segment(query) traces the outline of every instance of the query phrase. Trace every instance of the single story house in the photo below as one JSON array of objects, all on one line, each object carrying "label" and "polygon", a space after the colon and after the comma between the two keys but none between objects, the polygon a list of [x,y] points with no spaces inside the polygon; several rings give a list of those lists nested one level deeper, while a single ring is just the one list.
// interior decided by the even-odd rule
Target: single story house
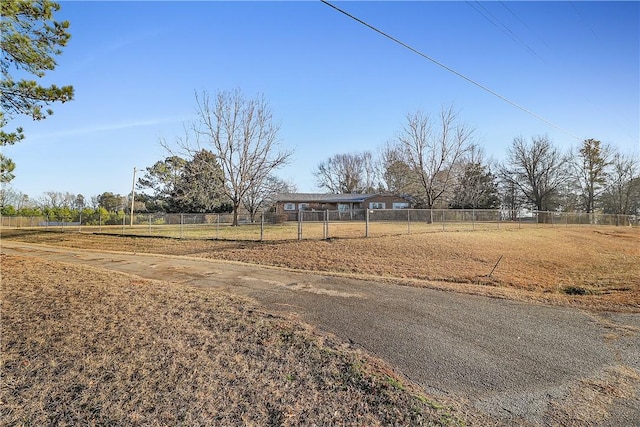
[{"label": "single story house", "polygon": [[411,207],[411,201],[406,197],[390,194],[326,194],[304,193],[284,193],[276,195],[276,213],[283,214],[296,212],[300,210],[308,211],[313,210],[348,211],[370,209],[406,209]]}]

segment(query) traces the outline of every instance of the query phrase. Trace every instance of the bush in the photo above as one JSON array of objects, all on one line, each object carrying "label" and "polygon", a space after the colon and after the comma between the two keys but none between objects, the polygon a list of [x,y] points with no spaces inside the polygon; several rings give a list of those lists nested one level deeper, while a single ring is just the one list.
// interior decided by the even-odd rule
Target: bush
[{"label": "bush", "polygon": [[571,285],[567,286],[562,289],[562,292],[568,295],[586,295],[591,293],[590,291],[586,289],[579,286],[575,286]]}]

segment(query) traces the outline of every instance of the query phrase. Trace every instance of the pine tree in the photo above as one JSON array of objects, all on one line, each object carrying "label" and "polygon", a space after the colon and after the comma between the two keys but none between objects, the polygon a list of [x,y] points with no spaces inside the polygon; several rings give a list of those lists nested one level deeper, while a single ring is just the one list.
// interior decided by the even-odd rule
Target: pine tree
[{"label": "pine tree", "polygon": [[[35,120],[41,120],[54,113],[51,109],[45,107],[54,102],[66,102],[73,99],[73,86],[53,86],[43,87],[35,80],[25,79],[15,80],[9,72],[17,70],[21,74],[27,73],[41,79],[49,71],[55,70],[56,65],[55,56],[61,54],[70,37],[68,31],[69,21],[54,21],[54,13],[60,9],[60,4],[47,0],[24,1],[16,0],[2,0],[0,4],[0,46],[2,53],[0,61],[0,69],[2,76],[0,82],[0,125],[0,146],[12,145],[24,139],[23,129],[19,127],[12,132],[4,132],[5,127],[15,115],[26,115]],[[13,164],[10,158],[0,156],[0,168],[3,172],[3,181],[8,181],[14,177],[10,174]]]}]

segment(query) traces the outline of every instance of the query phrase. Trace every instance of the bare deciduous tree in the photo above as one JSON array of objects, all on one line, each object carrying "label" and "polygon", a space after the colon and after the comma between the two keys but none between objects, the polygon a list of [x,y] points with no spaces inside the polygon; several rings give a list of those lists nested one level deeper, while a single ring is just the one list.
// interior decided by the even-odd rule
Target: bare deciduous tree
[{"label": "bare deciduous tree", "polygon": [[271,175],[266,178],[261,186],[252,188],[247,191],[243,199],[243,204],[249,213],[251,222],[254,222],[256,213],[261,209],[271,207],[275,202],[275,196],[280,193],[294,193],[298,191],[294,184]]},{"label": "bare deciduous tree", "polygon": [[373,159],[373,154],[369,151],[365,151],[360,153],[355,153],[337,154],[324,161],[321,162],[313,173],[316,178],[318,187],[325,189],[330,193],[339,194],[347,194],[354,193],[359,194],[377,191],[377,175]]},{"label": "bare deciduous tree", "polygon": [[68,208],[72,208],[76,200],[76,195],[66,192],[47,191],[42,194],[39,200],[39,206],[45,208],[50,208],[57,209],[65,207]]},{"label": "bare deciduous tree", "polygon": [[605,212],[616,214],[638,214],[640,209],[640,161],[638,158],[620,153],[616,153],[612,156],[611,169],[608,178],[608,184],[603,195]]},{"label": "bare deciduous tree", "polygon": [[538,211],[547,211],[553,209],[554,198],[558,195],[558,191],[567,178],[566,159],[552,144],[546,136],[533,137],[531,143],[527,143],[524,138],[520,137],[515,138],[507,153],[507,160],[500,168],[500,177],[507,187],[517,189]]},{"label": "bare deciduous tree", "polygon": [[425,207],[431,209],[449,191],[457,176],[457,165],[470,148],[473,131],[460,121],[454,109],[450,107],[442,109],[439,115],[435,120],[420,111],[407,115],[407,121],[398,135],[396,143],[403,162],[407,165],[413,175],[409,181],[415,180],[415,184],[420,193],[413,195],[423,202]]},{"label": "bare deciduous tree", "polygon": [[13,206],[16,210],[20,210],[21,208],[26,207],[30,204],[29,196],[14,189],[8,184],[3,184],[5,185],[0,186],[0,209],[6,206]]},{"label": "bare deciduous tree", "polygon": [[233,91],[219,91],[213,101],[205,90],[201,95],[196,94],[197,116],[194,128],[197,139],[196,143],[198,147],[191,147],[186,144],[182,147],[192,152],[202,150],[201,145],[214,153],[222,169],[222,190],[233,206],[233,225],[238,225],[238,209],[248,191],[261,187],[270,174],[288,162],[292,154],[290,150],[280,149],[278,138],[279,125],[274,121],[270,107],[262,95],[249,99],[238,89]]},{"label": "bare deciduous tree", "polygon": [[512,176],[505,176],[505,171],[500,169],[498,181],[498,187],[501,207],[507,210],[509,213],[511,220],[517,220],[519,212],[527,204],[527,200],[515,183],[515,178]]}]

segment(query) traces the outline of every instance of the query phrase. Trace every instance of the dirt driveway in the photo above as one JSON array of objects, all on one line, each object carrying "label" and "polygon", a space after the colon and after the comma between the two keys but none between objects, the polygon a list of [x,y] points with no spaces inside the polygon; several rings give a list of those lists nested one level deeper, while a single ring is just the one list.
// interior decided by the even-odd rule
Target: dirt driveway
[{"label": "dirt driveway", "polygon": [[543,425],[640,425],[640,314],[595,313],[579,310],[472,296],[421,288],[415,288],[241,264],[183,257],[89,251],[3,241],[1,249],[3,253],[42,258],[123,272],[146,278],[223,289],[254,298],[270,310],[294,314],[301,320],[358,345],[391,363],[400,372],[430,392],[468,401],[477,408],[508,423]]}]

